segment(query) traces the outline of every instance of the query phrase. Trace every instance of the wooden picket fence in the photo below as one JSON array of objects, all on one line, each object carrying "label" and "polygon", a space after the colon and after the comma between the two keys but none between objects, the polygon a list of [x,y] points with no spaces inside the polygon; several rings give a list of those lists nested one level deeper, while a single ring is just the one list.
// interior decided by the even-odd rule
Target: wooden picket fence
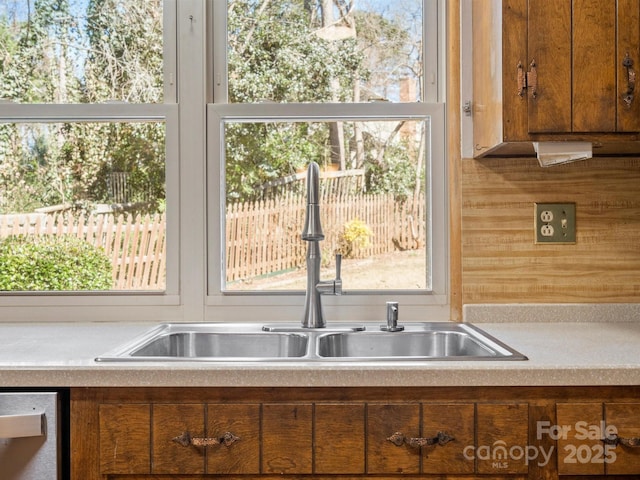
[{"label": "wooden picket fence", "polygon": [[[55,214],[0,215],[0,239],[12,235],[73,235],[103,249],[113,262],[113,290],[161,290],[165,288],[166,242],[166,219],[164,214],[138,216],[105,214],[77,215],[68,212]],[[253,202],[232,203],[227,206],[226,221],[226,248],[227,282],[287,271],[304,266],[307,246],[300,236],[306,214],[306,196],[290,194]],[[423,248],[425,244],[425,216],[424,195],[412,202],[398,203],[391,194],[381,195],[343,195],[322,203],[321,212],[325,239],[321,244],[323,256],[330,258],[340,245],[340,236],[346,223],[356,219],[362,221],[371,231],[368,246],[355,249],[354,255],[361,257],[369,257],[394,251]]]},{"label": "wooden picket fence", "polygon": [[82,239],[95,246],[102,248],[113,263],[113,290],[161,290],[165,288],[166,234],[166,219],[164,214],[144,215],[118,215],[108,214],[76,215],[68,212],[59,214],[6,215],[0,216],[0,238],[15,235],[72,235]]},{"label": "wooden picket fence", "polygon": [[[241,202],[228,205],[226,215],[226,258],[228,282],[295,269],[304,265],[307,245],[300,237],[306,214],[306,199],[304,195],[286,195],[254,202]],[[323,256],[331,256],[339,248],[340,236],[346,223],[355,219],[361,220],[372,232],[368,246],[356,250],[355,255],[365,257],[377,255],[397,250],[417,249],[425,246],[425,211],[423,194],[414,202],[397,203],[392,194],[378,195],[345,196],[322,203],[321,210],[323,231],[326,239],[321,243]]]}]

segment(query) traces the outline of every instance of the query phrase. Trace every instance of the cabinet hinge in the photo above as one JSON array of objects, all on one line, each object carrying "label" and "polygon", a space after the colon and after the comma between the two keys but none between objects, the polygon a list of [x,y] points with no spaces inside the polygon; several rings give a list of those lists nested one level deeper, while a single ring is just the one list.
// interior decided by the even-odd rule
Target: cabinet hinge
[{"label": "cabinet hinge", "polygon": [[517,70],[517,79],[518,89],[517,93],[520,98],[525,97],[525,91],[528,89],[533,99],[537,97],[537,72],[535,59],[530,64],[530,70],[525,73],[522,63],[518,61]]},{"label": "cabinet hinge", "polygon": [[462,110],[465,115],[466,116],[470,117],[472,114],[472,103],[470,100],[466,100],[463,105]]}]

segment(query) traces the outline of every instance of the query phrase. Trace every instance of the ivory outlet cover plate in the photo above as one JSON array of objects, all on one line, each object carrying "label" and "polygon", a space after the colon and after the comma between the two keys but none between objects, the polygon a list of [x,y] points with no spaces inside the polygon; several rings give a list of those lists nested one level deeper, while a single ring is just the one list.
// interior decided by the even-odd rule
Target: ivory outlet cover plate
[{"label": "ivory outlet cover plate", "polygon": [[556,244],[561,243],[572,244],[576,244],[576,207],[575,203],[535,203],[535,244]]}]

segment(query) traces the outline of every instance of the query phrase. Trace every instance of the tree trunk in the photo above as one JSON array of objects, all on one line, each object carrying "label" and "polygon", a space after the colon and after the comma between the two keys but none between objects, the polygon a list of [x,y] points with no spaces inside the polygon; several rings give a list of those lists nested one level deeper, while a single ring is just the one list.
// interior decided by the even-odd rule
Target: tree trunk
[{"label": "tree trunk", "polygon": [[[338,166],[339,170],[345,170],[346,166],[344,132],[344,127],[343,122],[332,122],[329,126],[329,132],[330,154],[331,163]],[[325,30],[335,26],[335,22],[333,12],[333,0],[321,0],[321,21],[322,29]],[[332,102],[339,102],[339,80],[335,78],[331,79],[332,97]],[[331,47],[333,49],[337,48],[336,44],[332,42]]]}]

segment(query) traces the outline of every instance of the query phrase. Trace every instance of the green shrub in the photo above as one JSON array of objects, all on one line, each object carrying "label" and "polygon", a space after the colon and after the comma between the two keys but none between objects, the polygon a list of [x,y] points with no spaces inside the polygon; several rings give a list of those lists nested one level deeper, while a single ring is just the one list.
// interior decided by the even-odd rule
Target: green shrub
[{"label": "green shrub", "polygon": [[72,236],[13,236],[0,240],[0,291],[58,291],[105,290],[112,288],[112,264],[102,249],[95,247],[80,239]]}]

